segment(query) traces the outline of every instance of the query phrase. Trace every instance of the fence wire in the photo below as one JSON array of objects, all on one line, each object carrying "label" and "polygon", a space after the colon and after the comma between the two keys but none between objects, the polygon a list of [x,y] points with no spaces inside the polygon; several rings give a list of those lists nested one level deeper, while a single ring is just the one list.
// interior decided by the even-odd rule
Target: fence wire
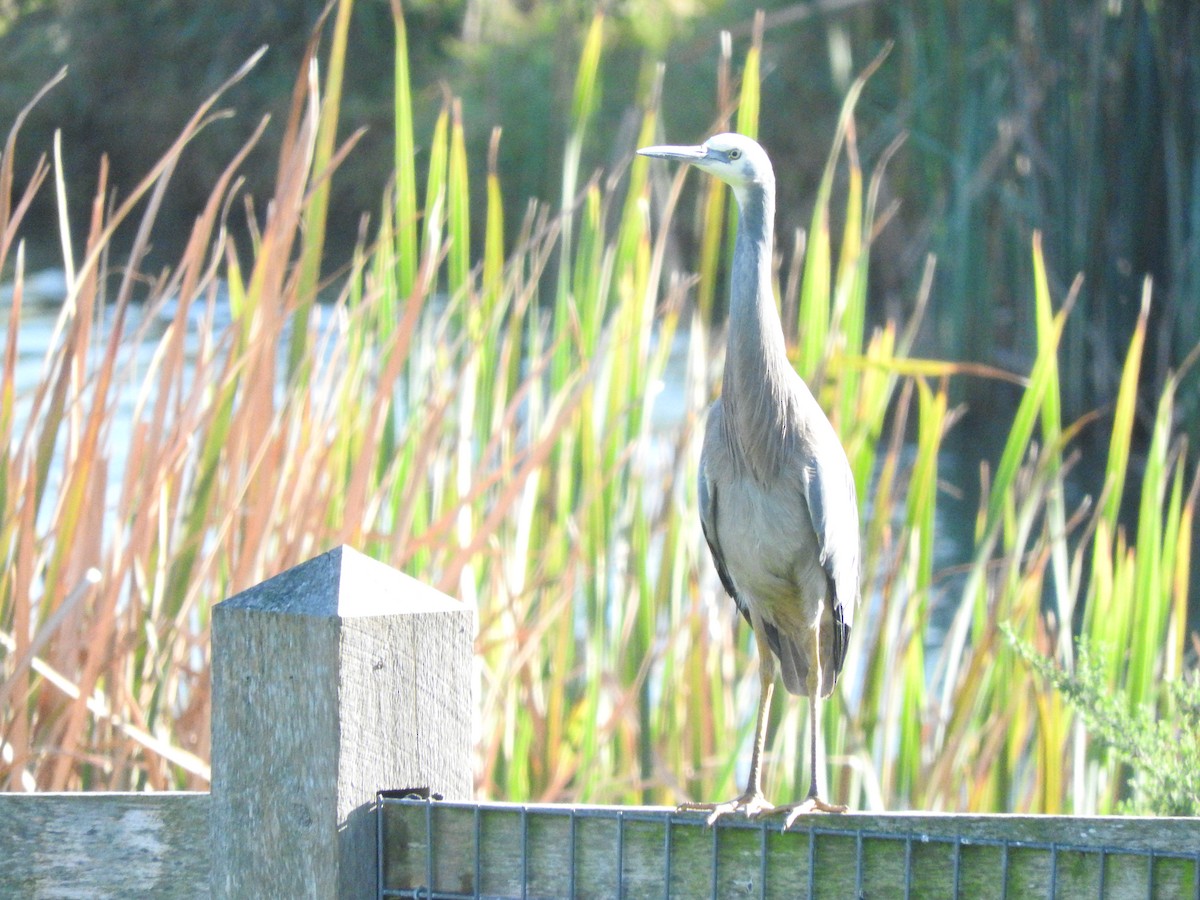
[{"label": "fence wire", "polygon": [[[1014,839],[855,827],[855,815],[798,823],[784,834],[777,819],[729,820],[709,829],[698,814],[646,808],[466,804],[381,795],[378,807],[378,897],[444,900],[619,897],[670,898],[703,896],[702,883],[710,897],[851,897],[845,853],[833,854],[824,841],[853,841],[853,897],[922,899],[936,897],[974,900],[978,897],[1121,898],[1200,900],[1200,821],[1196,822],[1195,839],[1175,849],[1149,848],[1120,843]],[[661,843],[651,857],[661,866],[656,876],[646,877],[646,827],[662,829]],[[581,833],[596,823],[610,823],[616,835],[602,843]],[[744,846],[747,838],[757,838],[757,852],[722,852],[733,832]],[[583,851],[606,854],[612,863],[583,870],[579,857]],[[636,826],[641,864],[638,873],[630,871],[630,833]],[[981,850],[991,850],[986,877],[971,869]],[[871,867],[889,859],[887,887],[879,887],[880,872]],[[550,833],[546,823],[561,836],[539,850],[536,842]],[[405,864],[388,863],[398,847]],[[928,859],[933,848],[943,848],[933,864]],[[555,857],[549,874],[543,857]],[[501,867],[505,873],[489,879]]]}]

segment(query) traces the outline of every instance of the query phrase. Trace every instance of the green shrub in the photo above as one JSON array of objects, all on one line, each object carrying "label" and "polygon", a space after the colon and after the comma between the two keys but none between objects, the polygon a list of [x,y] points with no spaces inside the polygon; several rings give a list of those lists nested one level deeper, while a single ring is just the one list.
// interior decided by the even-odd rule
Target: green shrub
[{"label": "green shrub", "polygon": [[1078,712],[1090,737],[1132,771],[1133,796],[1121,804],[1125,813],[1176,816],[1200,816],[1200,671],[1162,682],[1162,697],[1158,706],[1142,703],[1132,705],[1122,692],[1114,690],[1108,676],[1109,662],[1084,639],[1078,643],[1073,672],[1036,652],[1029,644],[1016,639],[1009,629],[1005,632],[1023,659]]}]

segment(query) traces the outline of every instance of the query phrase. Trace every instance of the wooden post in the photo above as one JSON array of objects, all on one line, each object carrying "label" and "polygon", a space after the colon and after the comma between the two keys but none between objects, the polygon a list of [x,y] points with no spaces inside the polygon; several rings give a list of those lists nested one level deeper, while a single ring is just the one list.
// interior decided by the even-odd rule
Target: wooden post
[{"label": "wooden post", "polygon": [[426,788],[450,798],[470,798],[471,659],[474,621],[469,607],[347,547],[339,547],[215,606],[212,625],[212,718],[211,885],[213,897],[367,897],[376,895],[375,794],[381,789]]},{"label": "wooden post", "polygon": [[0,793],[0,898],[88,898],[94,900],[151,896],[157,900],[199,900],[209,894],[210,856],[208,842],[210,799],[209,793],[159,792],[71,792],[63,793]]}]

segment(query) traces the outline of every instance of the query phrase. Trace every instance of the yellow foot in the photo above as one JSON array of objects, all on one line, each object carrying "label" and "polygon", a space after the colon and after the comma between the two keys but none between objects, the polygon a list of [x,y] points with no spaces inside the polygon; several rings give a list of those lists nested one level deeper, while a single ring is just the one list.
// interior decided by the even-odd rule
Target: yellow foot
[{"label": "yellow foot", "polygon": [[844,805],[833,805],[816,796],[810,796],[800,803],[778,807],[774,810],[779,813],[787,812],[782,830],[787,831],[799,816],[818,812],[823,813],[844,813],[848,808]]},{"label": "yellow foot", "polygon": [[732,814],[741,814],[750,819],[775,812],[777,808],[767,801],[760,792],[748,792],[735,799],[721,803],[685,803],[678,806],[676,812],[696,811],[709,813],[705,824],[712,826],[722,817]]}]

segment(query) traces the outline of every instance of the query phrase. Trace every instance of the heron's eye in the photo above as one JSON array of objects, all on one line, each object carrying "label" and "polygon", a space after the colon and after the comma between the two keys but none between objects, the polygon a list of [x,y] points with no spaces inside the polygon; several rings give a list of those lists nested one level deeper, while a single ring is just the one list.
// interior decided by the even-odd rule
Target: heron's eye
[{"label": "heron's eye", "polygon": [[740,149],[731,149],[728,153],[728,159],[732,161],[739,159],[742,155]]}]

